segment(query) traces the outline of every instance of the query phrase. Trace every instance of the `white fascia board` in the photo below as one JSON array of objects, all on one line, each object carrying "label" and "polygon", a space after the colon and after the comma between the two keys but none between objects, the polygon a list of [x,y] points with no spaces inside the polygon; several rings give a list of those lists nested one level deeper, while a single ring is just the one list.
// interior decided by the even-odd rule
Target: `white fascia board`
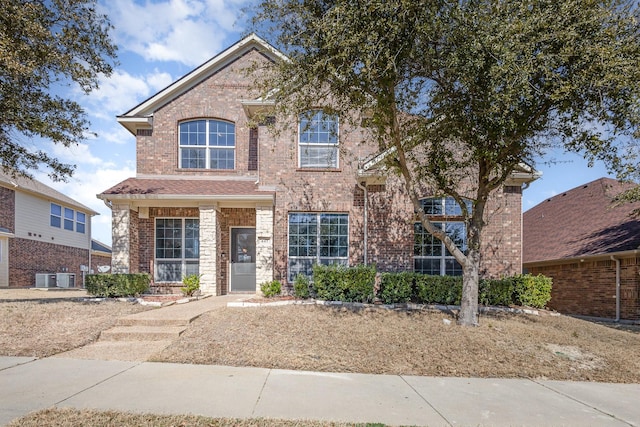
[{"label": "white fascia board", "polygon": [[243,53],[253,47],[257,47],[260,51],[265,52],[274,59],[283,60],[288,60],[285,56],[272,46],[255,34],[251,34],[222,52],[148,99],[124,114],[120,117],[141,117],[151,115],[156,108],[190,89],[201,82],[213,73],[227,65]]}]

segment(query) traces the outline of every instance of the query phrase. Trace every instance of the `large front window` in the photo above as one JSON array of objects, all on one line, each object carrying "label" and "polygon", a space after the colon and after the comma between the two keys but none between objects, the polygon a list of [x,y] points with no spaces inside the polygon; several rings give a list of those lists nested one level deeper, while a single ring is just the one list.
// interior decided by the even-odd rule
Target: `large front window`
[{"label": "large front window", "polygon": [[[415,222],[414,227],[414,270],[421,273],[433,275],[462,275],[462,268],[442,242],[426,230],[420,222]],[[429,198],[421,201],[424,212],[431,218],[437,218],[443,221],[433,221],[434,226],[442,230],[455,242],[456,246],[463,252],[467,251],[466,234],[466,226],[461,217],[462,211],[460,207],[453,198]],[[467,206],[470,211],[471,206],[468,201]]]},{"label": "large front window", "polygon": [[201,169],[216,169],[231,170],[235,168],[235,124],[217,120],[192,120],[180,123],[179,128],[180,168]]},{"label": "large front window", "polygon": [[288,278],[291,283],[299,273],[312,277],[312,268],[314,264],[330,265],[335,264],[348,265],[349,239],[349,219],[347,214],[325,213],[290,213],[289,218],[289,243]]},{"label": "large front window", "polygon": [[185,276],[199,273],[199,219],[185,218],[157,218],[156,222],[155,253],[155,282],[181,282]]},{"label": "large front window", "polygon": [[299,120],[299,164],[301,168],[338,168],[338,117],[324,112],[321,110],[312,110],[300,115]]}]

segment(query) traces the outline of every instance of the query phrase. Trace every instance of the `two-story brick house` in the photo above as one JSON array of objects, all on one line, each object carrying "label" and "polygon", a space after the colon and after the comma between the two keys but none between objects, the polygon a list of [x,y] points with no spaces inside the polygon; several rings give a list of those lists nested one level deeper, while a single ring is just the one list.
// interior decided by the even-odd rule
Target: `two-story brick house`
[{"label": "two-story brick house", "polygon": [[82,287],[83,274],[97,269],[101,265],[111,264],[109,248],[91,239],[91,217],[98,214],[96,211],[59,192],[39,181],[21,176],[16,176],[0,171],[0,287],[24,288],[37,287]]},{"label": "two-story brick house", "polygon": [[[381,271],[415,270],[433,274],[459,274],[461,269],[445,249],[416,223],[412,206],[397,177],[387,176],[377,168],[376,144],[367,144],[366,129],[350,128],[346,121],[318,109],[301,113],[290,130],[275,134],[256,120],[256,111],[268,111],[269,102],[259,99],[251,88],[253,79],[246,71],[256,64],[284,60],[282,54],[255,35],[250,35],[119,117],[118,121],[137,138],[137,175],[97,195],[111,205],[113,224],[113,272],[147,272],[152,274],[154,289],[166,293],[179,286],[184,275],[201,273],[201,288],[205,293],[256,292],[261,282],[277,279],[290,284],[298,273],[310,273],[313,263],[354,265],[374,262]],[[493,276],[521,271],[521,198],[523,184],[535,178],[535,174],[525,171],[514,176],[489,204],[490,223],[484,237],[483,273]],[[425,209],[464,246],[464,226],[452,201],[425,192]]]}]

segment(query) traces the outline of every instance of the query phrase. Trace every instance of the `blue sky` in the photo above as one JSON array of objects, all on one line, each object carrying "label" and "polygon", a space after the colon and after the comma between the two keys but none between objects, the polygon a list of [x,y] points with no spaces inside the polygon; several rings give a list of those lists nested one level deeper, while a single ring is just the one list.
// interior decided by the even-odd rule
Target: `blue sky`
[{"label": "blue sky", "polygon": [[[100,89],[87,96],[72,88],[66,95],[78,101],[87,111],[92,129],[98,136],[70,149],[50,144],[49,151],[65,162],[78,165],[75,173],[68,183],[53,183],[43,173],[34,173],[36,178],[101,213],[92,219],[93,238],[111,245],[111,211],[95,195],[127,178],[135,176],[135,137],[116,122],[116,116],[124,113],[238,40],[248,26],[241,10],[252,2],[244,0],[100,0],[99,5],[115,27],[111,36],[119,48],[119,65],[110,77],[101,79]],[[608,174],[602,164],[589,169],[584,159],[574,155],[568,156],[559,150],[546,157],[560,162],[552,165],[540,163],[535,167],[543,173],[542,178],[532,183],[523,195],[523,211],[528,209],[548,198]],[[268,40],[268,35],[260,35]]]}]

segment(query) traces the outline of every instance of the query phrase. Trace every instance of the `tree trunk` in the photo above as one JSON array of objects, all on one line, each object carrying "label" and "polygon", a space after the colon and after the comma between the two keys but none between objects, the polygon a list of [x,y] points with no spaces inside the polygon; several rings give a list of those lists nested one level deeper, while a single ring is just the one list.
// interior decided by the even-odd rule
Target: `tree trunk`
[{"label": "tree trunk", "polygon": [[478,326],[478,304],[479,282],[479,251],[475,250],[468,253],[467,257],[467,261],[463,266],[463,286],[460,312],[458,318],[458,324],[465,326]]}]

